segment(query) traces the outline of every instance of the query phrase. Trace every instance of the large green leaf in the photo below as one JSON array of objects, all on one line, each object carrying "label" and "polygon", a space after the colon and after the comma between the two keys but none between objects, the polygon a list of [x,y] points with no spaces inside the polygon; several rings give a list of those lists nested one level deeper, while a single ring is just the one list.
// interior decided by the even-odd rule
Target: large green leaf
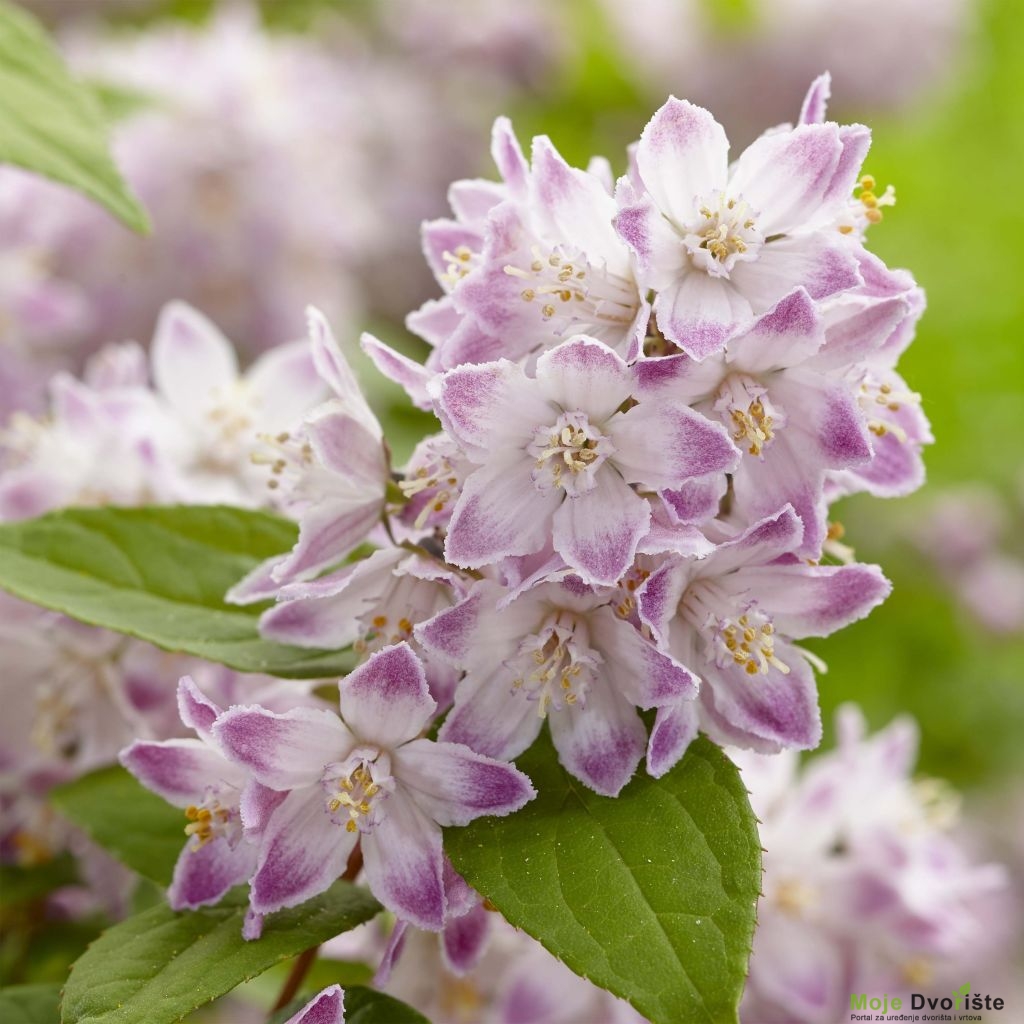
[{"label": "large green leaf", "polygon": [[185,843],[184,827],[186,822],[182,812],[143,787],[123,767],[113,766],[95,771],[51,791],[50,799],[65,817],[83,829],[97,842],[123,863],[145,877],[163,886],[170,884],[176,860]]},{"label": "large green leaf", "polygon": [[0,524],[0,587],[19,597],[86,622],[134,636],[168,650],[188,653],[244,671],[296,678],[324,678],[343,674],[351,666],[347,655],[274,643],[260,639],[257,628],[258,609],[234,607],[223,602],[225,591],[262,560],[291,548],[296,536],[295,524],[264,513],[226,507],[176,507],[68,509],[23,522]]},{"label": "large green leaf", "polygon": [[722,1024],[736,1020],[751,946],[760,881],[760,847],[755,820],[737,770],[718,748],[702,739],[693,744],[680,765],[659,781],[640,775],[615,800],[594,794],[562,769],[546,737],[516,762],[532,779],[540,795],[522,811],[507,818],[482,818],[468,827],[446,831],[446,849],[456,868],[516,926],[533,935],[574,971],[627,1000],[656,1024]]},{"label": "large green leaf", "polygon": [[60,998],[60,985],[15,985],[0,991],[0,1020],[5,1024],[53,1024],[58,1018]]},{"label": "large green leaf", "polygon": [[108,150],[105,119],[90,89],[75,83],[41,26],[31,16],[8,3],[0,0],[0,161],[12,163],[72,187],[99,202],[131,228],[140,231],[148,231],[148,217],[118,173]]},{"label": "large green leaf", "polygon": [[322,895],[299,906],[267,917],[261,939],[248,943],[240,936],[246,907],[244,890],[233,890],[218,906],[177,914],[165,906],[155,907],[107,930],[74,964],[63,994],[62,1024],[170,1024],[278,963],[371,919],[381,908],[366,890],[340,880]]}]

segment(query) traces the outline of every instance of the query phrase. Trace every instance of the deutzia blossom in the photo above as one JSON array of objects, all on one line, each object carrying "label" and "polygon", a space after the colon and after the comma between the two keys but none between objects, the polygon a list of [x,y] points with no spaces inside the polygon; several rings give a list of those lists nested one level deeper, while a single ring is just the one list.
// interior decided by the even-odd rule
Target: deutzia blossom
[{"label": "deutzia blossom", "polygon": [[698,701],[660,709],[651,737],[648,764],[652,774],[660,775],[678,760],[700,727],[713,739],[769,753],[785,748],[810,749],[820,742],[821,728],[815,681],[808,654],[792,642],[806,637],[826,635],[864,616],[887,596],[890,586],[877,567],[864,565],[832,566],[810,565],[791,556],[803,540],[801,522],[789,506],[761,521],[702,559],[670,559],[647,579],[638,592],[639,616],[661,647],[702,679]]},{"label": "deutzia blossom", "polygon": [[956,796],[936,780],[912,779],[918,733],[912,720],[898,719],[869,739],[861,711],[847,704],[837,715],[838,749],[810,759],[801,771],[794,754],[765,757],[745,751],[729,751],[741,768],[760,826],[765,872],[742,1020],[826,1024],[848,1019],[850,992],[947,991],[960,983],[965,973],[984,963],[1008,882],[1001,866],[975,863],[952,829],[956,816]]},{"label": "deutzia blossom", "polygon": [[343,871],[357,840],[361,845],[367,882],[377,898],[399,916],[422,928],[441,930],[445,908],[441,826],[464,825],[482,814],[510,814],[535,795],[528,779],[512,766],[480,755],[461,745],[417,739],[436,709],[421,664],[406,643],[380,650],[340,683],[342,721],[331,713],[300,710],[277,715],[255,706],[230,708],[214,725],[214,733],[229,757],[268,789],[287,794],[265,821],[250,892],[250,907],[257,916],[300,903],[326,889]]},{"label": "deutzia blossom", "polygon": [[[769,515],[788,503],[799,513],[805,530],[798,554],[817,558],[826,532],[824,489],[826,473],[869,466],[875,458],[875,441],[900,428],[893,423],[899,413],[897,401],[908,402],[906,386],[895,388],[890,377],[879,378],[865,370],[864,361],[884,346],[911,310],[903,297],[851,299],[821,315],[807,292],[798,288],[718,352],[698,362],[682,355],[644,364],[640,371],[669,394],[684,399],[707,416],[720,418],[744,453],[732,479],[736,506],[751,522]],[[880,476],[887,472],[879,464],[874,471]]]},{"label": "deutzia blossom", "polygon": [[267,450],[255,457],[270,468],[269,486],[285,509],[299,520],[299,537],[291,553],[271,559],[252,572],[234,592],[235,600],[258,599],[272,595],[280,584],[310,577],[341,560],[370,533],[381,517],[389,474],[389,462],[380,424],[370,408],[323,315],[311,308],[308,312],[313,358],[318,374],[335,396],[309,413],[295,430],[266,437]]},{"label": "deutzia blossom", "polygon": [[256,848],[245,840],[240,805],[250,776],[244,767],[226,759],[212,734],[212,726],[223,710],[204,696],[188,676],[181,679],[178,689],[179,712],[183,723],[199,738],[157,742],[137,741],[122,752],[120,762],[147,787],[174,805],[184,809],[188,823],[184,829],[189,838],[177,862],[167,898],[174,909],[194,908],[218,901],[229,888],[247,880],[256,866]]},{"label": "deutzia blossom", "polygon": [[597,792],[615,797],[632,776],[646,748],[647,731],[636,710],[673,705],[696,697],[697,681],[692,673],[663,652],[613,610],[616,591],[590,589],[573,576],[560,582],[539,584],[509,602],[502,587],[487,580],[477,584],[463,602],[416,629],[422,645],[466,671],[439,736],[495,757],[514,757],[531,745],[547,719],[563,767]]},{"label": "deutzia blossom", "polygon": [[640,284],[658,291],[653,310],[662,335],[698,360],[718,350],[732,334],[800,285],[818,300],[861,284],[856,260],[832,225],[851,192],[870,141],[869,131],[860,125],[808,124],[766,132],[740,155],[732,168],[728,163],[728,142],[721,125],[704,109],[671,97],[646,126],[636,149],[636,179],[622,178],[616,191],[621,208],[617,228],[636,253]]},{"label": "deutzia blossom", "polygon": [[730,470],[739,456],[724,428],[705,419],[681,402],[666,397],[629,407],[628,400],[639,394],[636,373],[613,351],[598,341],[580,336],[539,357],[533,379],[511,361],[456,368],[433,381],[429,387],[442,423],[477,469],[466,478],[448,528],[444,557],[455,566],[477,568],[504,557],[536,553],[552,538],[555,550],[586,583],[613,584],[626,572],[651,524],[651,506],[630,484],[653,491],[681,486],[687,479]]},{"label": "deutzia blossom", "polygon": [[[432,560],[399,547],[376,551],[367,558],[308,582],[298,582],[282,586],[276,593],[278,604],[261,615],[260,632],[264,637],[297,646],[338,649],[352,645],[359,655],[368,655],[395,643],[409,641],[418,654],[423,654],[412,636],[415,625],[432,617],[455,602],[461,585],[461,577]],[[423,660],[432,695],[442,709],[450,703],[456,675],[448,665],[428,655]]]},{"label": "deutzia blossom", "polygon": [[202,314],[183,303],[173,301],[159,315],[151,356],[155,389],[172,411],[180,433],[181,498],[196,501],[200,493],[209,499],[244,504],[265,500],[265,481],[252,464],[251,457],[260,446],[257,434],[274,435],[293,427],[326,392],[326,385],[317,375],[308,341],[273,348],[240,375],[234,349],[220,331]]}]

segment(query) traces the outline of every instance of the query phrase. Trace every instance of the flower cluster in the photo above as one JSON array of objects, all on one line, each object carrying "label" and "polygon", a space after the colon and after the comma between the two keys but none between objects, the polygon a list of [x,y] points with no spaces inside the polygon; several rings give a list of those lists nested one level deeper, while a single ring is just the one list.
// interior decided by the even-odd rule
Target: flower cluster
[{"label": "flower cluster", "polygon": [[911,719],[899,719],[868,739],[861,711],[849,704],[838,713],[838,749],[811,759],[803,770],[791,754],[768,758],[745,751],[729,751],[740,767],[761,825],[765,872],[743,1018],[761,1022],[816,1022],[847,1020],[850,992],[899,993],[955,987],[966,967],[983,965],[1003,923],[1007,878],[1002,866],[975,863],[962,839],[952,829],[957,817],[956,794],[937,779],[912,779],[918,733]]},{"label": "flower cluster", "polygon": [[136,505],[150,502],[227,503],[250,507],[274,503],[259,462],[274,462],[275,442],[328,392],[316,369],[308,341],[273,348],[242,373],[233,346],[207,318],[184,303],[172,302],[160,314],[149,356],[134,342],[105,347],[88,362],[82,380],[61,371],[49,383],[50,410],[41,417],[18,411],[0,434],[0,519],[21,519],[69,505]]},{"label": "flower cluster", "polygon": [[[875,566],[823,562],[829,550],[847,555],[827,517],[827,502],[847,493],[903,494],[920,484],[928,423],[894,366],[924,305],[910,275],[887,268],[863,243],[884,199],[860,168],[870,140],[867,128],[825,122],[826,77],[813,83],[797,124],[769,131],[730,164],[725,133],[708,112],[673,98],[654,115],[631,154],[629,172],[615,184],[604,160],[574,169],[542,136],[527,161],[504,118],[494,125],[493,154],[503,181],[457,181],[450,191],[455,217],[425,224],[423,246],[445,294],[409,316],[408,325],[433,346],[424,366],[364,335],[364,350],[423,407],[434,410],[443,430],[421,444],[391,487],[381,434],[317,315],[312,320],[321,366],[334,366],[338,411],[306,422],[311,455],[283,485],[299,498],[300,538],[294,552],[265,563],[231,592],[235,602],[277,599],[260,621],[265,636],[307,646],[353,645],[362,654],[405,640],[424,658],[438,705],[452,704],[438,736],[496,758],[513,758],[530,746],[547,720],[563,766],[599,794],[618,795],[644,758],[656,777],[671,769],[700,729],[716,740],[767,752],[816,746],[821,736],[812,656],[798,644],[859,619],[886,596],[889,586]],[[368,560],[347,565],[346,556],[367,538],[383,546]],[[650,733],[639,712],[653,712]]]},{"label": "flower cluster", "polygon": [[441,826],[461,826],[484,814],[504,815],[518,810],[535,795],[528,779],[511,765],[478,754],[463,745],[419,738],[438,707],[430,695],[423,666],[406,643],[380,650],[340,683],[340,718],[331,711],[301,708],[279,714],[259,705],[236,705],[224,710],[205,696],[188,676],[180,680],[178,697],[182,722],[195,732],[197,739],[135,742],[121,754],[122,763],[147,786],[184,810],[188,839],[176,866],[168,900],[177,909],[217,902],[231,886],[250,880],[250,912],[246,937],[257,937],[264,914],[303,902],[326,889],[345,871],[358,842],[366,882],[385,906],[418,927],[440,932],[445,923],[451,885],[442,850]]}]

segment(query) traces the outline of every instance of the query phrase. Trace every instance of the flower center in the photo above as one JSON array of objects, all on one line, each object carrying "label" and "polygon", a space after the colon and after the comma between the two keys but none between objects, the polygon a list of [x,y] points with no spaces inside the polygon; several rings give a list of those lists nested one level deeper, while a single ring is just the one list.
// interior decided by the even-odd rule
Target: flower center
[{"label": "flower center", "polygon": [[477,257],[480,254],[474,253],[467,245],[459,245],[452,253],[446,250],[441,254],[447,265],[445,273],[441,277],[441,282],[449,288],[453,288],[460,280],[468,275],[479,261]]},{"label": "flower center", "polygon": [[314,453],[311,445],[304,438],[285,431],[276,435],[260,434],[257,438],[265,445],[265,450],[253,452],[250,456],[251,463],[260,466],[268,466],[271,474],[266,486],[272,491],[279,489],[284,481],[287,489],[293,489],[314,464]]},{"label": "flower center", "polygon": [[749,675],[766,674],[771,667],[787,675],[790,668],[776,656],[774,651],[775,631],[771,618],[760,610],[754,600],[737,609],[735,600],[710,580],[697,580],[685,593],[680,605],[680,610],[685,620],[705,637],[708,656],[718,667],[739,666]]},{"label": "flower center", "polygon": [[868,429],[878,438],[892,433],[901,443],[906,443],[908,439],[906,432],[897,421],[896,415],[904,405],[919,405],[921,401],[920,395],[904,388],[894,387],[888,382],[878,380],[869,373],[862,380],[858,394],[858,401],[868,420]]},{"label": "flower center", "polygon": [[382,804],[395,785],[390,773],[390,759],[388,755],[374,748],[359,748],[342,764],[331,765],[326,769],[322,783],[328,797],[326,805],[333,822],[344,826],[346,831],[368,833],[382,820]]},{"label": "flower center", "polygon": [[205,420],[209,434],[205,439],[201,460],[202,464],[214,468],[229,467],[236,462],[244,444],[252,439],[253,428],[255,424],[256,402],[252,390],[244,380],[238,379],[223,389],[218,389],[211,395],[209,404],[205,412]]},{"label": "flower center", "polygon": [[414,623],[406,616],[397,617],[384,614],[378,611],[369,613],[361,617],[359,621],[364,628],[360,637],[353,643],[353,648],[359,655],[366,655],[375,652],[383,647],[411,639]]},{"label": "flower center", "polygon": [[454,504],[460,494],[463,474],[452,461],[453,456],[437,446],[429,448],[425,453],[425,459],[414,469],[407,470],[406,478],[397,485],[409,501],[408,513],[416,512],[412,527],[418,530],[423,528],[434,517],[444,515]]},{"label": "flower center", "polygon": [[538,701],[538,717],[545,717],[550,709],[558,711],[578,704],[583,707],[593,672],[602,660],[601,656],[590,648],[586,624],[560,608],[551,614],[537,633],[524,639],[515,656],[506,663],[513,675],[512,690],[522,692],[527,699]]},{"label": "flower center", "polygon": [[721,190],[717,190],[699,206],[699,218],[690,225],[683,238],[683,243],[690,255],[694,265],[713,276],[728,277],[736,262],[756,259],[758,250],[765,240],[757,229],[754,211],[742,198],[728,198]]},{"label": "flower center", "polygon": [[238,830],[238,823],[234,821],[235,816],[229,808],[223,807],[215,797],[209,797],[200,805],[190,805],[185,808],[185,816],[189,822],[184,829],[185,834],[192,839],[191,848],[194,852],[213,839],[223,836],[234,839]]},{"label": "flower center", "polygon": [[506,274],[522,280],[524,285],[519,297],[526,303],[535,304],[544,322],[553,321],[558,334],[584,331],[601,338],[603,331],[618,333],[632,324],[639,307],[639,294],[635,282],[602,266],[591,264],[583,253],[570,254],[560,245],[545,254],[536,244],[532,250],[533,259],[526,269],[511,264],[503,267]]},{"label": "flower center", "polygon": [[775,431],[785,425],[786,417],[769,400],[766,388],[749,376],[741,374],[732,374],[723,381],[713,408],[731,430],[733,440],[745,447],[750,455],[761,456],[764,448],[774,439]]},{"label": "flower center", "polygon": [[879,223],[883,218],[882,207],[894,206],[896,202],[895,192],[892,185],[888,185],[880,197],[875,193],[876,181],[872,175],[864,175],[856,186],[854,196],[849,202],[845,215],[840,218],[838,226],[839,233],[863,235],[869,225]]},{"label": "flower center", "polygon": [[581,494],[592,489],[595,484],[594,474],[606,458],[614,452],[611,442],[592,425],[583,412],[562,413],[553,426],[538,428],[533,441],[527,450],[537,460],[532,477],[537,488],[545,494],[553,488],[561,488],[571,495]]}]

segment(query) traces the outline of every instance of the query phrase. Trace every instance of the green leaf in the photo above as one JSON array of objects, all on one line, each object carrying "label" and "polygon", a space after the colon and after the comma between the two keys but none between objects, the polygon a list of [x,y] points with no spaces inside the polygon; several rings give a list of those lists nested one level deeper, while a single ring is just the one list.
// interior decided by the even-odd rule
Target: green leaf
[{"label": "green leaf", "polygon": [[11,986],[0,991],[0,1020],[7,1024],[52,1024],[59,1019],[60,985],[39,985]]},{"label": "green leaf", "polygon": [[[344,988],[344,1000],[345,1024],[430,1024],[427,1018],[407,1004],[375,990],[364,987],[353,986]],[[271,1017],[267,1024],[284,1024],[308,1004],[315,994],[327,985],[321,985],[313,992],[296,998]]]},{"label": "green leaf", "polygon": [[371,919],[381,908],[365,889],[339,880],[325,893],[299,906],[267,917],[261,939],[248,943],[240,936],[247,902],[243,890],[233,890],[218,906],[177,914],[165,906],[152,908],[106,931],[73,966],[64,991],[61,1022],[69,1024],[170,1024],[278,963]]},{"label": "green leaf", "polygon": [[32,867],[22,867],[0,863],[0,905],[9,906],[34,901],[58,888],[77,883],[78,877],[74,860],[70,854],[64,854],[52,860]]},{"label": "green leaf", "polygon": [[184,827],[186,823],[182,812],[142,786],[120,765],[97,770],[54,789],[50,795],[51,801],[64,816],[87,832],[91,838],[123,863],[145,877],[165,887],[170,883],[176,861],[185,843]]},{"label": "green leaf", "polygon": [[459,871],[515,925],[532,935],[574,971],[628,1001],[655,1024],[722,1024],[736,1020],[751,946],[761,876],[760,847],[755,820],[737,770],[718,748],[702,738],[692,745],[681,763],[660,781],[639,774],[616,800],[596,795],[561,769],[547,735],[516,763],[532,778],[539,795],[525,809],[507,818],[482,818],[468,827],[445,831],[446,851]]},{"label": "green leaf", "polygon": [[427,1018],[408,1005],[387,995],[365,987],[353,987],[345,989],[344,1003],[346,1024],[429,1024]]},{"label": "green leaf", "polygon": [[69,186],[96,200],[135,231],[146,232],[149,227],[147,215],[118,173],[108,149],[105,119],[90,90],[75,83],[42,27],[32,16],[8,3],[0,0],[0,161],[15,164]]},{"label": "green leaf", "polygon": [[344,653],[301,648],[262,640],[256,627],[260,608],[228,606],[222,598],[228,589],[262,560],[290,549],[296,538],[295,524],[267,514],[232,507],[170,507],[67,509],[27,521],[0,524],[0,587],[19,597],[86,622],[140,638],[168,650],[188,653],[244,671],[296,678],[338,677],[352,666]]}]

